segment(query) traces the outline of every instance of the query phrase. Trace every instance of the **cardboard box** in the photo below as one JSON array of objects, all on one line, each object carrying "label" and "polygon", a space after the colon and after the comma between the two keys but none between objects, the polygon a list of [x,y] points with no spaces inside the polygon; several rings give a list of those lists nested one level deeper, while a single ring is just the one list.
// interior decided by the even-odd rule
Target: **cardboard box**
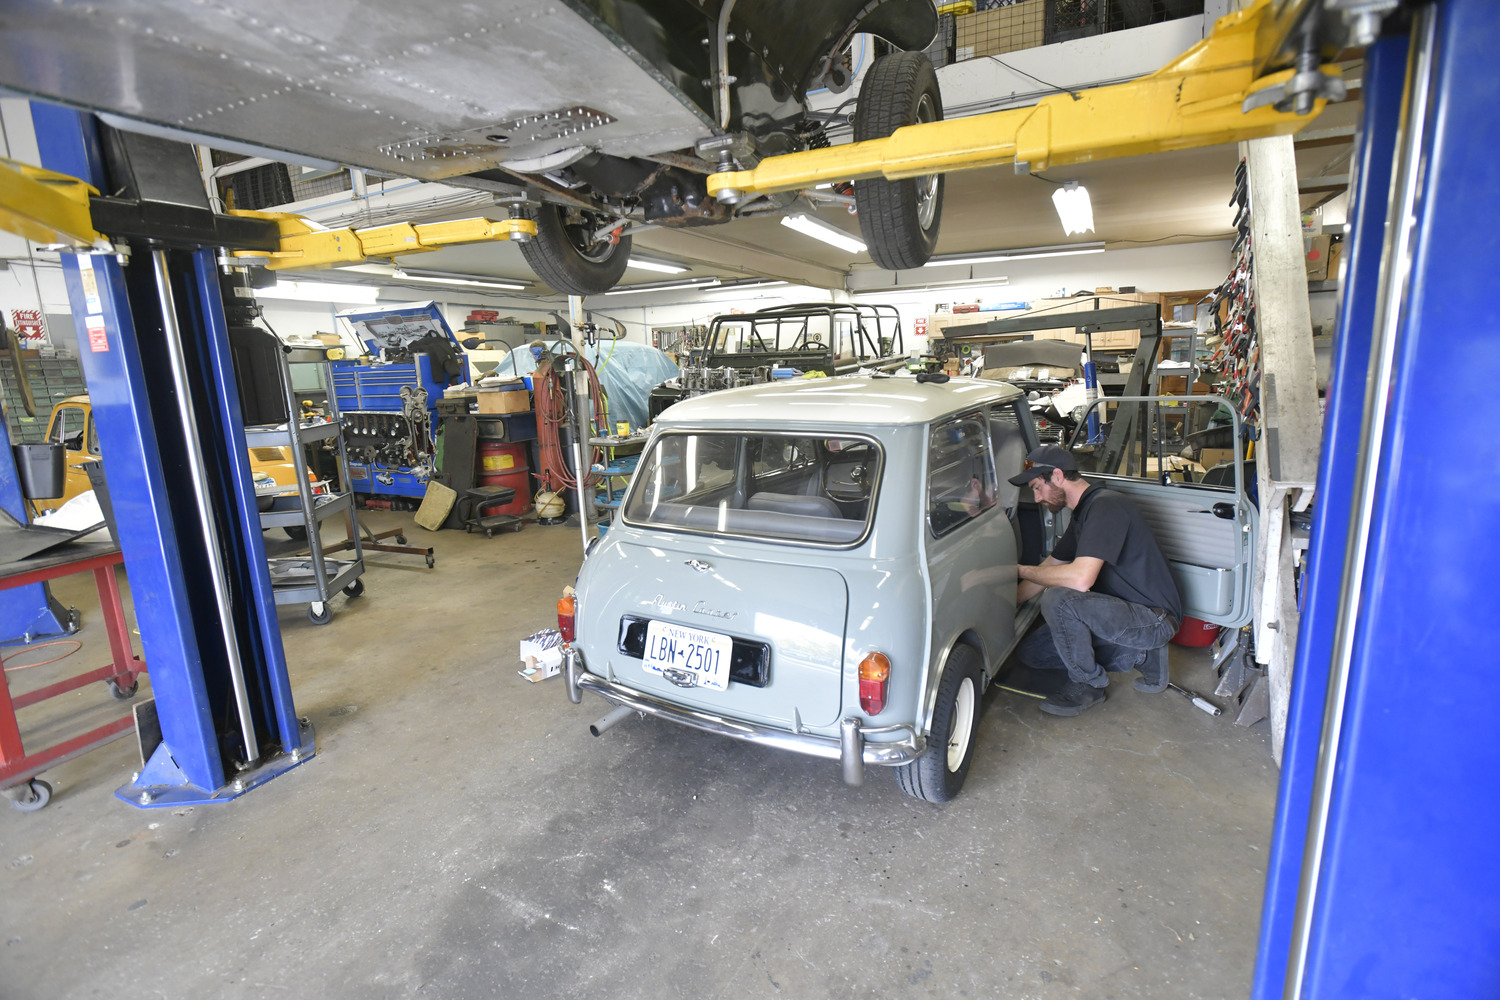
[{"label": "cardboard box", "polygon": [[1234,453],[1234,448],[1204,448],[1199,451],[1198,463],[1206,469],[1211,469],[1219,465],[1233,461]]},{"label": "cardboard box", "polygon": [[1306,254],[1305,259],[1307,281],[1323,281],[1329,278],[1329,257],[1331,245],[1331,237],[1323,234],[1306,241]]},{"label": "cardboard box", "polygon": [[554,629],[546,629],[519,641],[519,656],[526,666],[518,673],[528,681],[536,682],[558,675],[563,661],[562,642],[560,633]]},{"label": "cardboard box", "polygon": [[1339,280],[1344,243],[1343,239],[1331,243],[1328,256],[1327,274],[1325,280],[1335,281]]},{"label": "cardboard box", "polygon": [[1020,0],[1005,7],[957,16],[956,22],[955,61],[961,61],[1044,45],[1045,25],[1044,0]]},{"label": "cardboard box", "polygon": [[483,414],[502,414],[524,412],[532,410],[530,395],[525,389],[523,383],[514,388],[498,389],[481,389],[475,391],[477,412]]}]

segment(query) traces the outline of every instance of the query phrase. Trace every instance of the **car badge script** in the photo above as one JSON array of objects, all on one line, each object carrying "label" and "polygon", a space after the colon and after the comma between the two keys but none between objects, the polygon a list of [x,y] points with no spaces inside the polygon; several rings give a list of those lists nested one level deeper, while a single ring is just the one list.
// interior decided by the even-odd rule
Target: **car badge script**
[{"label": "car badge script", "polygon": [[686,564],[700,573],[706,573],[712,571],[712,565],[696,559],[690,559],[685,561]]}]

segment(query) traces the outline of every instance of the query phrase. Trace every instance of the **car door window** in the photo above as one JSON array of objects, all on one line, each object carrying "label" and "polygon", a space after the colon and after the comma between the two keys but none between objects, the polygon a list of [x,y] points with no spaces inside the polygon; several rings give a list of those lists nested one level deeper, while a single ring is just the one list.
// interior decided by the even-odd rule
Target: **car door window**
[{"label": "car door window", "polygon": [[96,425],[90,416],[87,422],[88,426],[87,441],[87,449],[88,453],[96,457],[101,455],[98,441]]},{"label": "car door window", "polygon": [[985,416],[975,412],[932,427],[929,440],[928,491],[929,525],[934,535],[940,538],[996,505],[997,487],[994,461]]},{"label": "car door window", "polygon": [[997,502],[1008,511],[1014,511],[1020,499],[1021,488],[1008,483],[1008,478],[1022,472],[1025,457],[1032,447],[1024,435],[1022,419],[1014,403],[992,405],[989,409],[988,416],[991,444],[998,480]]},{"label": "car door window", "polygon": [[81,451],[84,446],[85,425],[86,421],[84,412],[80,407],[69,407],[60,409],[54,418],[48,439],[50,443],[61,443],[68,451]]},{"label": "car door window", "polygon": [[1136,397],[1103,399],[1092,404],[1068,444],[1082,472],[1171,484],[1192,484],[1230,491],[1236,489],[1236,471],[1233,466],[1235,425],[1232,410],[1218,397]]}]

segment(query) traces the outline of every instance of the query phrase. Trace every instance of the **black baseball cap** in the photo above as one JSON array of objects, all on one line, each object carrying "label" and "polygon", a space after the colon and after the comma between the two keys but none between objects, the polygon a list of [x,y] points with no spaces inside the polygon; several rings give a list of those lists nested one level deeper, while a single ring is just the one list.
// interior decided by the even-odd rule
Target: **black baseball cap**
[{"label": "black baseball cap", "polygon": [[1037,477],[1050,476],[1052,470],[1077,471],[1077,465],[1072,455],[1065,449],[1056,445],[1044,445],[1033,450],[1026,456],[1024,471],[1008,480],[1012,485],[1025,486]]}]

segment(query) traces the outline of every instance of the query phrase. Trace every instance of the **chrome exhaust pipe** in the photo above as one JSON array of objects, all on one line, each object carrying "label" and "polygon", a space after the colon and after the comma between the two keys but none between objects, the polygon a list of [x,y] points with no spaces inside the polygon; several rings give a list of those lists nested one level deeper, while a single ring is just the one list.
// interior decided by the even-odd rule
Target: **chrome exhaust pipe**
[{"label": "chrome exhaust pipe", "polygon": [[578,684],[578,669],[581,658],[576,650],[570,646],[565,646],[563,670],[567,695],[571,703],[577,705],[582,703],[582,691]]},{"label": "chrome exhaust pipe", "polygon": [[850,786],[862,786],[864,778],[863,751],[864,741],[860,728],[860,720],[852,717],[843,719],[840,724],[840,745],[843,780]]},{"label": "chrome exhaust pipe", "polygon": [[592,735],[598,737],[618,723],[633,714],[635,710],[624,706],[616,708],[589,726]]}]

